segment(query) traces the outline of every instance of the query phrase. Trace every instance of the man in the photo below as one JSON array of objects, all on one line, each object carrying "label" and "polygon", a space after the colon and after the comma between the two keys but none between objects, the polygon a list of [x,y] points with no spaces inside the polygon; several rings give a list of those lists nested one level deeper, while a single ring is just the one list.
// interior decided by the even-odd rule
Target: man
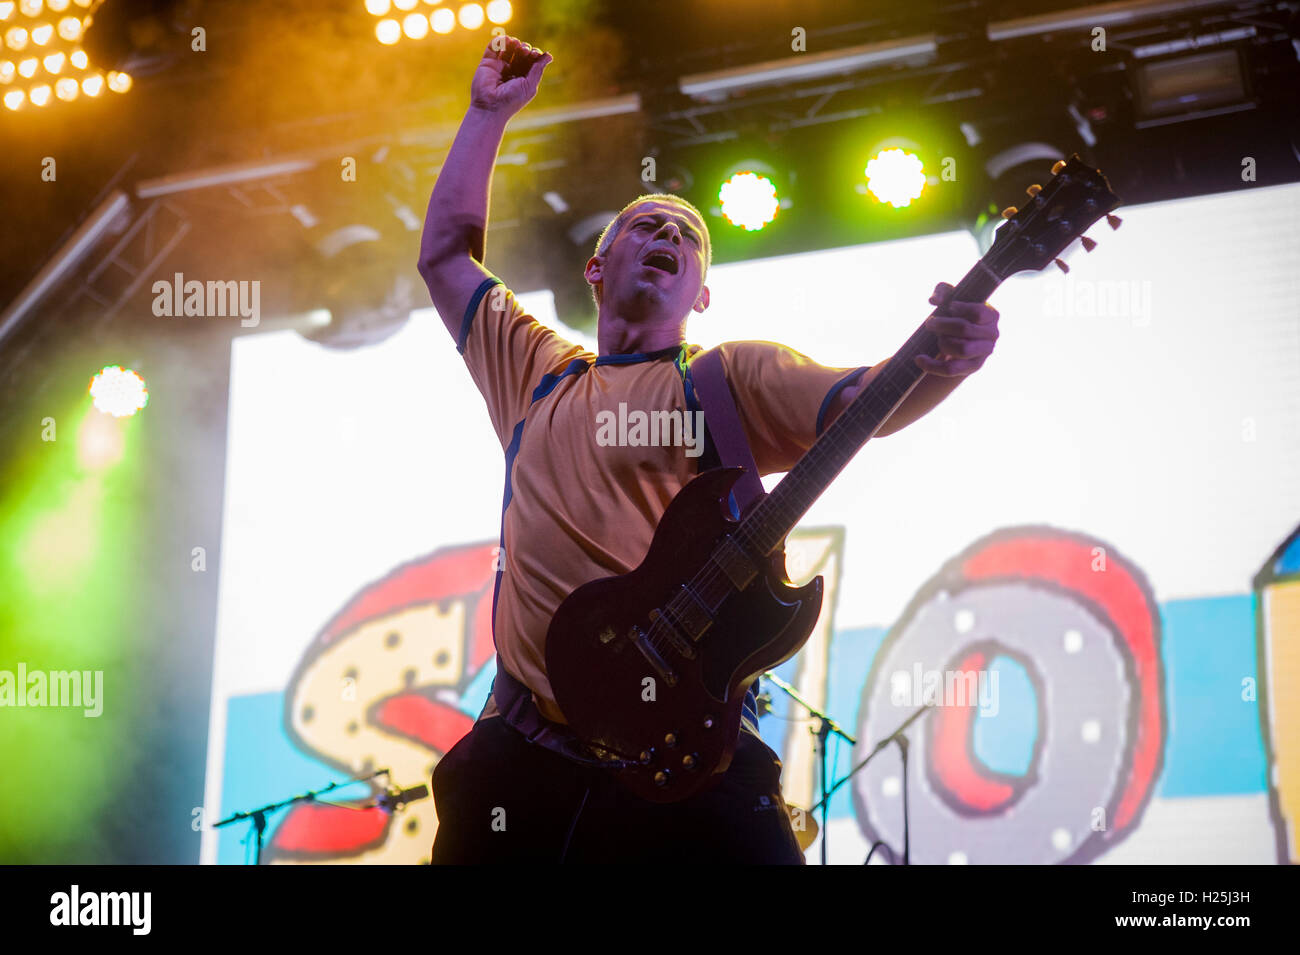
[{"label": "man", "polygon": [[[550,56],[507,36],[502,50],[488,48],[473,77],[470,104],[431,196],[418,263],[434,303],[484,398],[506,457],[501,559],[493,608],[494,636],[504,670],[527,687],[540,716],[562,728],[564,720],[546,677],[544,640],[553,611],[574,589],[590,580],[628,572],[641,563],[666,505],[709,461],[690,426],[696,406],[689,367],[700,348],[683,343],[686,317],[710,305],[705,278],[712,257],[708,229],[697,209],[675,196],[640,196],[619,213],[602,236],[584,271],[598,308],[598,356],[569,342],[526,315],[511,292],[482,265],[491,173],[507,121],[533,98]],[[780,761],[759,737],[752,694],[734,758],[717,787],[677,803],[653,804],[635,798],[607,775],[526,740],[499,713],[500,678],[474,728],[435,767],[432,785],[440,823],[432,853],[433,863],[508,861],[657,861],[804,862],[780,793]],[[788,470],[881,368],[827,368],[772,342],[735,342],[720,346],[724,369],[759,470],[763,474]],[[982,303],[951,303],[927,321],[940,339],[943,356],[918,362],[928,373],[878,433],[890,434],[926,413],[988,357],[997,336],[997,312]],[[681,415],[680,442],[609,441],[596,422],[619,408]],[[940,284],[930,302],[941,306],[953,289]],[[502,79],[510,61],[523,75]]]}]

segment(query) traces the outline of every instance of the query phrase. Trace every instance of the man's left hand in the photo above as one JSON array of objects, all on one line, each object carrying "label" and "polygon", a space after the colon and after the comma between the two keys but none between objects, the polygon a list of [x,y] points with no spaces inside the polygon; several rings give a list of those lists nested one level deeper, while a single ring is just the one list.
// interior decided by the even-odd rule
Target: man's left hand
[{"label": "man's left hand", "polygon": [[928,374],[951,378],[964,377],[979,369],[992,352],[999,333],[997,326],[999,312],[986,303],[962,302],[949,301],[956,288],[946,283],[939,283],[928,302],[938,307],[924,323],[938,338],[940,355],[937,359],[922,355],[916,358],[917,365]]}]

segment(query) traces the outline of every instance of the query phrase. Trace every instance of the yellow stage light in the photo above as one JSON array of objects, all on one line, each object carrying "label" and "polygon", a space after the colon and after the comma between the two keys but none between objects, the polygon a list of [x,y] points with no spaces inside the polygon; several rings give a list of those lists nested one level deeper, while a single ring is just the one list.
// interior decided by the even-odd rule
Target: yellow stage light
[{"label": "yellow stage light", "polygon": [[107,81],[108,87],[113,91],[119,93],[123,93],[130,89],[132,82],[131,77],[127,73],[113,71],[108,74]]},{"label": "yellow stage light", "polygon": [[85,69],[88,64],[88,58],[86,53],[82,50],[78,49],[71,54],[70,61],[75,68],[80,69]]},{"label": "yellow stage light", "polygon": [[48,84],[41,84],[32,88],[29,92],[29,98],[32,103],[37,106],[45,106],[50,100],[52,91]]},{"label": "yellow stage light", "polygon": [[15,89],[5,93],[4,98],[4,103],[7,108],[11,110],[16,110],[21,107],[25,99],[25,93],[21,90]]},{"label": "yellow stage light", "polygon": [[18,73],[25,78],[30,78],[34,75],[39,65],[38,59],[34,57],[30,57],[20,62],[18,66]]},{"label": "yellow stage light", "polygon": [[453,11],[448,8],[441,8],[430,13],[431,26],[436,33],[445,34],[451,33],[455,26],[455,15]]},{"label": "yellow stage light", "polygon": [[19,6],[22,13],[29,17],[35,17],[40,14],[42,7],[42,0],[21,0]]},{"label": "yellow stage light", "polygon": [[56,82],[55,87],[55,92],[59,99],[66,101],[70,101],[76,98],[79,92],[79,88],[76,80],[70,77],[63,77]]},{"label": "yellow stage light", "polygon": [[6,31],[5,36],[5,43],[10,49],[17,50],[21,50],[26,47],[28,40],[28,34],[25,28],[15,26]]},{"label": "yellow stage light", "polygon": [[487,4],[486,11],[487,20],[495,24],[503,24],[509,21],[512,15],[512,6],[509,0],[492,0]]},{"label": "yellow stage light", "polygon": [[9,20],[13,16],[16,6],[13,0],[3,0],[0,4],[0,22]]},{"label": "yellow stage light", "polygon": [[749,231],[758,231],[775,219],[779,206],[775,186],[767,177],[758,175],[751,171],[744,171],[735,174],[720,187],[719,198],[722,213],[728,221]]},{"label": "yellow stage light", "polygon": [[381,19],[376,25],[375,31],[376,36],[380,43],[387,45],[391,45],[396,43],[400,40],[401,34],[401,26],[395,19]]},{"label": "yellow stage light", "polygon": [[58,24],[58,30],[59,36],[66,40],[72,41],[77,39],[80,35],[82,26],[82,21],[78,18],[74,16],[68,16],[61,18]]},{"label": "yellow stage light", "polygon": [[414,9],[417,4],[418,0],[392,0],[392,3],[395,8],[401,11],[409,11]]},{"label": "yellow stage light", "polygon": [[54,34],[54,26],[48,23],[43,23],[31,29],[31,40],[37,45],[43,46],[49,43]]},{"label": "yellow stage light", "polygon": [[421,39],[427,35],[430,24],[426,16],[420,13],[410,13],[403,19],[403,32],[412,39]]},{"label": "yellow stage light", "polygon": [[11,61],[5,60],[0,62],[0,84],[7,84],[11,82],[16,74],[16,69],[15,64]]},{"label": "yellow stage light", "polygon": [[46,0],[46,7],[52,12],[58,13],[67,9],[69,5],[69,0]]},{"label": "yellow stage light", "polygon": [[458,19],[461,25],[467,29],[476,29],[482,25],[484,21],[484,12],[482,6],[477,3],[468,3],[459,8],[458,15]]},{"label": "yellow stage light", "polygon": [[66,58],[64,52],[57,52],[44,57],[43,64],[46,72],[53,74],[57,74],[61,72],[65,64]]},{"label": "yellow stage light", "polygon": [[374,16],[381,17],[388,13],[390,8],[390,4],[389,0],[366,0],[365,4],[366,10]]},{"label": "yellow stage light", "polygon": [[94,74],[83,79],[82,84],[82,89],[85,94],[92,97],[96,97],[102,92],[104,84],[102,75]]}]

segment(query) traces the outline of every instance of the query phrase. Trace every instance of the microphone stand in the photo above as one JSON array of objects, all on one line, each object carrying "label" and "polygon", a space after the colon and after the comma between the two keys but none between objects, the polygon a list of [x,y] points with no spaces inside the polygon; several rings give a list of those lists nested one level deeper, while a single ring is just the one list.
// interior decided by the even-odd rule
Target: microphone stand
[{"label": "microphone stand", "polygon": [[251,820],[256,836],[256,846],[255,865],[260,865],[263,845],[263,840],[267,815],[295,803],[314,800],[319,796],[341,787],[389,774],[389,770],[383,769],[366,776],[333,783],[320,789],[304,793],[279,802],[266,805],[253,810],[237,812],[213,825],[215,829],[246,819]]},{"label": "microphone stand", "polygon": [[[892,743],[896,743],[900,750],[902,763],[903,825],[903,865],[910,865],[910,845],[908,807],[907,765],[909,744],[904,732],[909,726],[920,718],[933,704],[923,704],[904,721],[892,734],[881,740],[863,760],[832,786],[823,797],[823,802],[828,803],[831,795],[862,769],[880,752]],[[823,806],[823,819],[826,818],[827,806]],[[894,856],[890,850],[891,861]]]},{"label": "microphone stand", "polygon": [[834,733],[844,739],[851,745],[856,745],[856,739],[843,730],[835,720],[803,698],[795,688],[771,671],[766,671],[763,676],[775,684],[819,721],[819,727],[816,734],[817,740],[817,749],[820,759],[819,788],[823,799],[808,811],[813,813],[819,805],[822,809],[821,840],[821,865],[827,865],[828,821],[829,795],[834,789],[827,790],[828,771],[827,756],[829,734]]}]

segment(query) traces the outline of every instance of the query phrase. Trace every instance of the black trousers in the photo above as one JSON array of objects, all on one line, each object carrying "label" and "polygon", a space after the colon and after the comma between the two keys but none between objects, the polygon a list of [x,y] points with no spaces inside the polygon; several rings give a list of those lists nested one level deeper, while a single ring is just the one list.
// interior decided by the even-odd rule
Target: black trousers
[{"label": "black trousers", "polygon": [[775,753],[753,734],[742,732],[733,760],[718,786],[677,803],[659,804],[643,801],[625,789],[605,771],[584,767],[527,740],[500,717],[481,719],[435,766],[431,783],[439,822],[431,857],[432,864],[469,864],[509,862],[630,863],[634,862],[804,864],[779,787],[781,764]]}]

